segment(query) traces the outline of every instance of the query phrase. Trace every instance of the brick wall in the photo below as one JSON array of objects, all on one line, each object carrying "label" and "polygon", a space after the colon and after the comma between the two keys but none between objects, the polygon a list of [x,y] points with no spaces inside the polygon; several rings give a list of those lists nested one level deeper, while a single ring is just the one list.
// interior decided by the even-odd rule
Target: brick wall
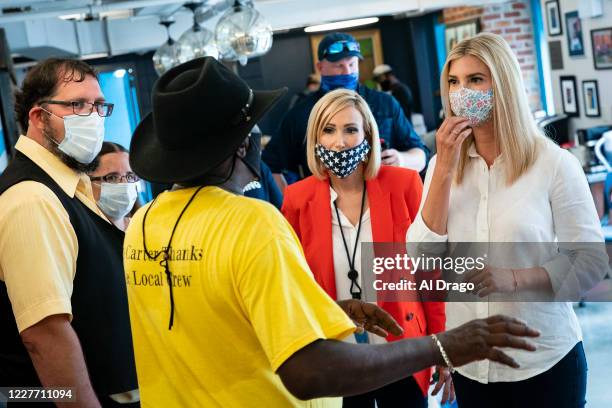
[{"label": "brick wall", "polygon": [[462,7],[450,8],[443,10],[443,18],[446,25],[476,18],[480,18],[481,30],[485,32],[491,32],[503,36],[515,53],[520,64],[528,98],[532,110],[541,109],[540,90],[536,52],[533,34],[531,9],[529,1],[518,0],[480,7]]}]

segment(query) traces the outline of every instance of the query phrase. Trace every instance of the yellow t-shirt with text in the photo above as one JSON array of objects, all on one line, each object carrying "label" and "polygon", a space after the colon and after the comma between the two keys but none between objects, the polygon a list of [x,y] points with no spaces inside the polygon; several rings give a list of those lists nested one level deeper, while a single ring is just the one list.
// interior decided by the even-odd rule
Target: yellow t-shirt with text
[{"label": "yellow t-shirt with text", "polygon": [[[216,187],[205,187],[200,191],[179,222],[171,245],[169,267],[172,274],[175,307],[173,328],[169,331],[170,295],[160,255],[156,261],[145,257],[143,245],[143,218],[148,206],[140,209],[129,224],[124,245],[124,261],[139,387],[143,407],[327,407],[341,405],[339,397],[306,402],[298,400],[287,391],[275,371],[294,353],[317,339],[342,339],[354,331],[355,325],[315,281],[308,267],[298,240],[288,223],[274,207],[265,202],[232,194]],[[166,246],[179,214],[196,189],[190,188],[160,194],[150,210],[145,225],[146,246],[150,254],[156,254]]]}]

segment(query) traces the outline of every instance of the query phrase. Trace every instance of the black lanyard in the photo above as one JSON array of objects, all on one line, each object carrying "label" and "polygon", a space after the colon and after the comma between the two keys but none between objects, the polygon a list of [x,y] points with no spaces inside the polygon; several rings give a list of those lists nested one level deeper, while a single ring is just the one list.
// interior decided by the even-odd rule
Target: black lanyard
[{"label": "black lanyard", "polygon": [[163,254],[162,260],[158,263],[164,268],[169,288],[170,302],[170,310],[169,325],[168,329],[171,330],[174,322],[174,307],[175,309],[174,301],[173,284],[172,273],[170,270],[168,262],[170,258],[171,243],[178,225],[183,215],[196,196],[205,186],[200,186],[192,195],[182,210],[175,223],[170,235],[169,241],[165,248],[154,256],[148,251],[146,244],[145,225],[148,213],[155,203],[157,196],[145,212],[142,223],[143,245],[146,256],[150,259],[157,260],[158,257]]},{"label": "black lanyard", "polygon": [[351,281],[350,292],[353,299],[361,299],[362,290],[358,282],[359,275],[355,268],[355,259],[361,228],[364,211],[366,192],[366,184],[364,180],[363,192],[362,196],[360,214],[356,238],[352,256],[350,254],[347,242],[344,235],[338,208],[334,199],[334,205],[341,234],[346,253],[346,254],[350,269],[347,275]]},{"label": "black lanyard", "polygon": [[145,212],[142,223],[143,245],[145,255],[150,259],[157,260],[158,257],[163,254],[163,258],[159,263],[164,270],[169,288],[170,302],[170,312],[168,329],[171,330],[173,326],[174,318],[174,311],[175,307],[174,300],[173,285],[172,272],[170,271],[169,264],[172,239],[179,223],[183,215],[195,198],[198,193],[206,186],[220,186],[224,184],[232,177],[234,170],[237,156],[234,154],[232,161],[232,165],[229,173],[223,180],[216,184],[209,184],[199,186],[190,198],[180,213],[170,235],[170,237],[165,249],[153,256],[148,250],[146,245],[145,226],[147,217],[150,210],[154,205],[159,195],[153,200]]}]

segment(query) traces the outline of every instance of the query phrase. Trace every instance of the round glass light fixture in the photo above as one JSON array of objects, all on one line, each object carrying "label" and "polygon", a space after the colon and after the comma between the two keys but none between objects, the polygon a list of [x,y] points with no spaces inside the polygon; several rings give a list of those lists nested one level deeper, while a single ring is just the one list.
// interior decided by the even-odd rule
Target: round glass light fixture
[{"label": "round glass light fixture", "polygon": [[242,4],[240,1],[236,0],[232,8],[226,11],[217,24],[215,31],[215,37],[221,58],[232,61],[239,61],[242,65],[246,64],[248,58],[258,57],[268,52],[272,46],[272,39],[273,35],[272,28],[268,21],[250,4]]},{"label": "round glass light fixture", "polygon": [[152,60],[153,58],[154,67],[156,71],[160,76],[173,67],[179,64],[177,45],[170,35],[169,28],[175,22],[170,20],[165,20],[160,22],[160,24],[166,27],[168,39],[154,54]]},{"label": "round glass light fixture", "polygon": [[196,9],[201,5],[197,3],[189,3],[184,6],[188,8],[193,12],[194,17],[193,24],[191,28],[181,35],[177,42],[176,46],[178,50],[178,57],[179,63],[183,63],[193,59],[207,56],[211,56],[217,59],[219,58],[219,53],[214,40],[214,34],[209,30],[199,25],[196,19]]},{"label": "round glass light fixture", "polygon": [[177,42],[178,56],[179,63],[183,63],[199,57],[210,56],[218,59],[219,55],[218,50],[214,42],[214,36],[211,31],[198,25],[197,25],[184,32]]}]

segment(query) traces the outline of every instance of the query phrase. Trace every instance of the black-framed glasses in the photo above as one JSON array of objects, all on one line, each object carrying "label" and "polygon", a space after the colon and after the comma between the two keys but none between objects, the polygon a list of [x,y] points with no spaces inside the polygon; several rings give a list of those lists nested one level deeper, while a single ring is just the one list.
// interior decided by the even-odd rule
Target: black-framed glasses
[{"label": "black-framed glasses", "polygon": [[102,176],[90,177],[90,181],[102,181],[115,184],[120,183],[124,180],[129,183],[132,183],[140,181],[140,179],[135,173],[129,172],[123,175],[119,173],[113,172]]},{"label": "black-framed glasses", "polygon": [[329,45],[326,49],[323,56],[331,55],[341,53],[345,51],[353,51],[360,52],[360,43],[353,41],[338,41]]},{"label": "black-framed glasses", "polygon": [[41,104],[56,104],[66,106],[72,106],[73,112],[75,115],[82,116],[91,116],[95,107],[97,114],[101,117],[107,117],[111,115],[114,107],[113,103],[100,102],[96,102],[92,103],[84,101],[72,101],[50,100],[45,100],[38,102]]}]

